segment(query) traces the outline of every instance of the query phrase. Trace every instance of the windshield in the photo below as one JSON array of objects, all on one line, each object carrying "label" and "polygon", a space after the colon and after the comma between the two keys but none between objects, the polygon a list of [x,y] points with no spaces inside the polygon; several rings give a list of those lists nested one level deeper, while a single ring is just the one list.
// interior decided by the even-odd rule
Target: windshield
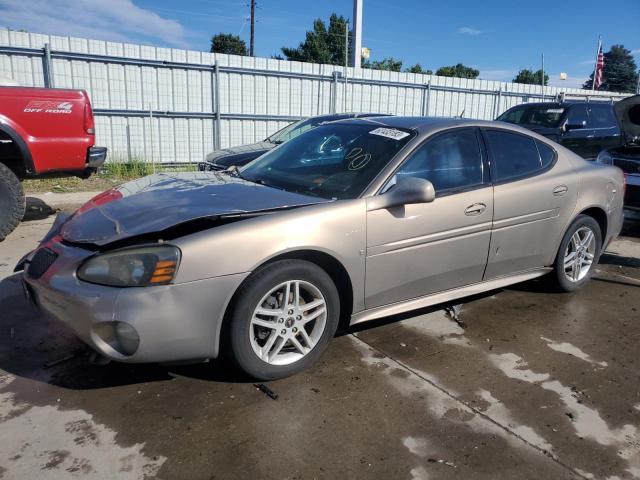
[{"label": "windshield", "polygon": [[559,106],[539,105],[531,105],[533,106],[522,105],[510,109],[497,118],[496,120],[519,125],[535,125],[545,127],[554,128],[559,127],[565,108]]},{"label": "windshield", "polygon": [[266,153],[240,170],[241,177],[254,182],[294,192],[330,199],[344,199],[357,198],[380,171],[414,135],[413,131],[391,128],[381,128],[377,125],[345,124],[322,125],[297,137]]},{"label": "windshield", "polygon": [[279,144],[296,137],[302,133],[315,127],[324,120],[321,118],[316,117],[301,120],[293,123],[283,128],[266,139],[272,143]]}]

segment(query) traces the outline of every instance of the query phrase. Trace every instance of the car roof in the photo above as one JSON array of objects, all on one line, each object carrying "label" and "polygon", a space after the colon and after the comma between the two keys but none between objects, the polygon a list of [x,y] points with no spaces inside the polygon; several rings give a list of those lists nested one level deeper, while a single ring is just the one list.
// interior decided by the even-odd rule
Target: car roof
[{"label": "car roof", "polygon": [[381,127],[398,128],[417,131],[420,137],[442,130],[458,127],[491,127],[509,130],[537,138],[543,138],[530,130],[520,126],[508,123],[497,121],[469,119],[463,118],[441,117],[390,116],[385,117],[355,118],[339,120],[331,123],[347,123],[352,124],[356,123],[366,125],[376,125]]}]

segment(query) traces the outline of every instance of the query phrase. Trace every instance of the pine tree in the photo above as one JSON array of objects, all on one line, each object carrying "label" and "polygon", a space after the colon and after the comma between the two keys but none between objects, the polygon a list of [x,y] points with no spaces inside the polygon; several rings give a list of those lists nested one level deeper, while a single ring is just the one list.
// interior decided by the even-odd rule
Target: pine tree
[{"label": "pine tree", "polygon": [[[626,93],[635,93],[638,79],[638,74],[637,67],[631,52],[622,45],[613,45],[609,51],[604,54],[603,82],[598,90]],[[589,79],[584,83],[583,88],[588,89],[592,89],[593,79],[593,72]]]}]

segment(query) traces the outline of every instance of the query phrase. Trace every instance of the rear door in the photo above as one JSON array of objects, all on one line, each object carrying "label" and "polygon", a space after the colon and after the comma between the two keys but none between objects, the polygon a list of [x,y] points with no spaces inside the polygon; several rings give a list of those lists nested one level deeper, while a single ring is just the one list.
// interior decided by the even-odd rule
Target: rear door
[{"label": "rear door", "polygon": [[555,257],[555,252],[576,202],[579,178],[573,173],[570,162],[558,157],[554,149],[548,144],[523,134],[499,129],[484,129],[483,133],[488,147],[494,182],[494,219],[487,268],[484,276],[485,280],[550,265]]},{"label": "rear door", "polygon": [[574,104],[569,107],[565,125],[569,126],[567,130],[561,135],[560,143],[567,148],[584,158],[589,158],[591,149],[589,145],[593,136],[593,130],[589,128],[589,122],[588,109],[586,104]]},{"label": "rear door", "polygon": [[592,132],[592,136],[589,138],[588,147],[588,156],[585,158],[595,159],[602,150],[619,146],[620,142],[620,132],[617,120],[614,114],[612,104],[595,104],[589,104],[588,111],[589,120],[588,125]]}]

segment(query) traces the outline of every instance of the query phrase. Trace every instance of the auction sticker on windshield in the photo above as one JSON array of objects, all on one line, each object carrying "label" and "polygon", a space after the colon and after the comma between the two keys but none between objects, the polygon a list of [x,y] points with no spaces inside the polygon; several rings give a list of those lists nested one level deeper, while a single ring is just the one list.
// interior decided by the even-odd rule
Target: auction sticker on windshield
[{"label": "auction sticker on windshield", "polygon": [[410,135],[409,133],[399,130],[391,128],[378,128],[369,132],[371,134],[393,139],[396,140],[400,140]]}]

